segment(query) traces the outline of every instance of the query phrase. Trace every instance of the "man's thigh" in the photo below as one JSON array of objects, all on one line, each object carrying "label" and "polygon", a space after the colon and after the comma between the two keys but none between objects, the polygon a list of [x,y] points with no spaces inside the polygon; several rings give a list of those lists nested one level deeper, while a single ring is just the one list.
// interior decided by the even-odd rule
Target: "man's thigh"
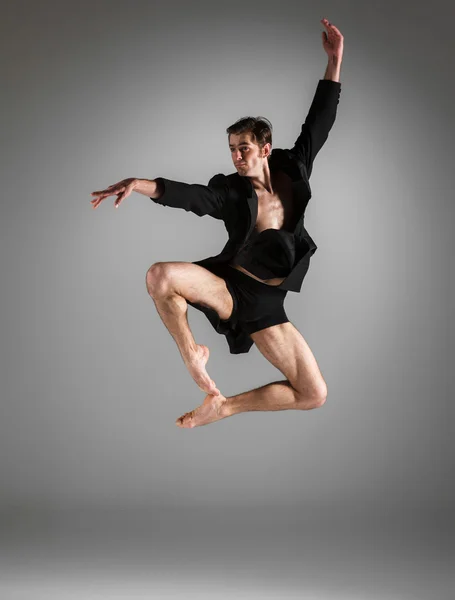
[{"label": "man's thigh", "polygon": [[146,278],[147,288],[152,295],[165,295],[170,292],[177,293],[191,302],[207,306],[215,310],[221,319],[225,320],[229,318],[233,312],[234,302],[224,279],[216,275],[203,267],[187,262],[157,262],[148,270]]},{"label": "man's thigh", "polygon": [[259,350],[269,361],[284,374],[294,389],[305,398],[323,399],[327,394],[327,387],[311,349],[301,334],[291,322],[286,322],[249,334]]}]

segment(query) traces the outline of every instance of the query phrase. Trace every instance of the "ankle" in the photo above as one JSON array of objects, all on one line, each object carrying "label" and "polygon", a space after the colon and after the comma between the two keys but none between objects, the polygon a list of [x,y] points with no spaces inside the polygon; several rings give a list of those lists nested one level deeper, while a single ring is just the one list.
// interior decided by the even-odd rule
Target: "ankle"
[{"label": "ankle", "polygon": [[199,348],[199,345],[194,342],[188,341],[180,345],[180,350],[185,362],[193,362],[197,360],[200,356],[201,352]]},{"label": "ankle", "polygon": [[234,407],[233,403],[234,397],[226,397],[222,404],[220,408],[220,414],[224,417],[228,417],[233,415],[237,412]]}]

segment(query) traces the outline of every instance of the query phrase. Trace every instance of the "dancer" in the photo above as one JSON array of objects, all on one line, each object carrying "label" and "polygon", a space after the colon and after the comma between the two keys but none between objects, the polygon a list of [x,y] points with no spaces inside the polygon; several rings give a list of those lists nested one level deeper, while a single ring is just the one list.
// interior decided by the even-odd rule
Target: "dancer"
[{"label": "dancer", "polygon": [[[339,30],[326,19],[321,19],[326,31],[321,32],[323,47],[329,58],[324,78],[319,80],[313,100],[300,134],[291,149],[272,149],[272,125],[263,117],[243,117],[227,129],[230,151],[236,172],[229,175],[219,174],[212,177],[207,186],[179,182],[160,177],[153,180],[128,178],[100,191],[92,192],[92,205],[95,209],[107,196],[116,195],[115,208],[134,191],[146,195],[158,204],[190,211],[199,216],[208,215],[224,222],[229,238],[219,255],[193,262],[159,262],[152,265],[146,275],[146,286],[161,318],[176,342],[186,367],[200,389],[207,393],[202,405],[176,420],[176,426],[188,428],[204,425],[246,411],[306,410],[323,406],[327,395],[327,387],[313,354],[302,335],[289,320],[284,309],[284,300],[288,291],[299,292],[317,246],[304,227],[304,213],[311,195],[309,179],[315,157],[324,144],[335,121],[341,88],[339,80],[343,50],[343,37]],[[187,320],[188,304],[205,313],[215,330],[225,336],[232,354],[247,353],[253,344],[287,378],[232,397],[224,397],[205,369],[210,354],[208,347],[195,342]]]}]

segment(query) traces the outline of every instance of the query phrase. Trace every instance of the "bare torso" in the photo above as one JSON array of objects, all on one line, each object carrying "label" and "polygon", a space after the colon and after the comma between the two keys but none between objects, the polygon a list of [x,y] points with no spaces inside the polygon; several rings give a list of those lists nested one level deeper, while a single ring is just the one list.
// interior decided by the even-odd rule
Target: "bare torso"
[{"label": "bare torso", "polygon": [[[273,195],[266,191],[257,193],[258,199],[258,214],[255,227],[259,234],[264,230],[273,228],[278,230],[282,229],[292,231],[295,226],[296,212],[293,200],[293,196],[292,183],[290,177],[284,173],[280,172],[274,174],[274,180],[273,185],[276,191]],[[275,278],[263,280],[254,275],[241,266],[230,263],[231,266],[243,272],[253,278],[269,285],[279,285],[283,282],[285,278]]]}]

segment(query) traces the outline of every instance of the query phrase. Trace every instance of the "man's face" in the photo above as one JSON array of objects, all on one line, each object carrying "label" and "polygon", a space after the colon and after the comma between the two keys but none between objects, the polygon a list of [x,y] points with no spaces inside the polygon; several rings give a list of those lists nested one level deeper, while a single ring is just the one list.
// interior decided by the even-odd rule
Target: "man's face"
[{"label": "man's face", "polygon": [[236,168],[239,175],[245,176],[258,174],[261,173],[263,161],[269,149],[270,144],[266,144],[261,151],[258,145],[252,141],[251,134],[248,132],[239,134],[230,134],[229,139],[229,144],[232,160]]}]

